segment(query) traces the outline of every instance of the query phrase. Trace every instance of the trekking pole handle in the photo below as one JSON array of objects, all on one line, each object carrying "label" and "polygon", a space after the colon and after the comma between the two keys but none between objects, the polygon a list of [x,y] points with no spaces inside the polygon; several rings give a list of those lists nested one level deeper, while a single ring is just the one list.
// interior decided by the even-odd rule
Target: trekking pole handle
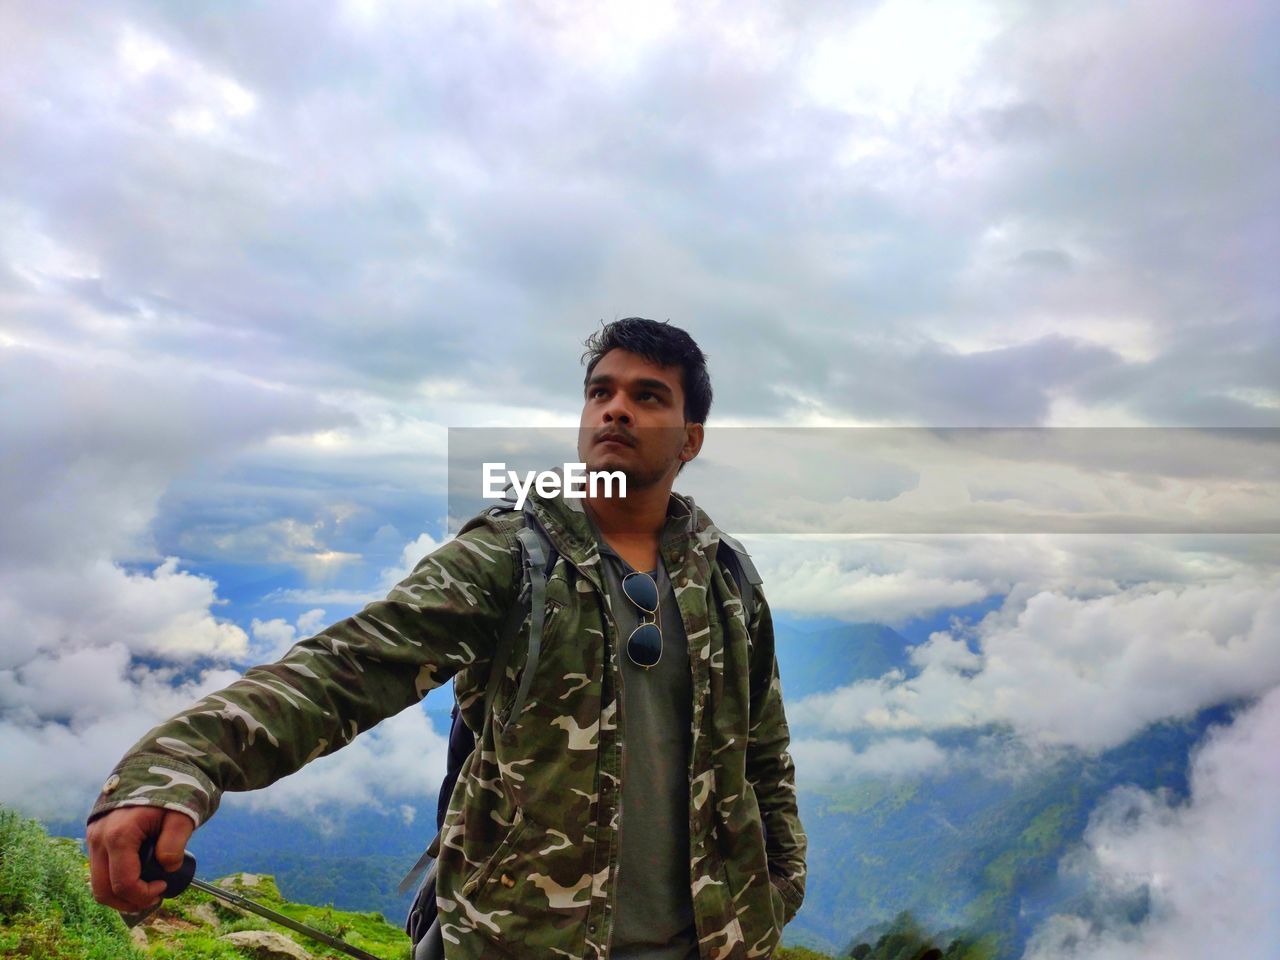
[{"label": "trekking pole handle", "polygon": [[183,892],[190,884],[196,873],[196,858],[188,852],[184,852],[182,865],[175,871],[171,872],[165,870],[156,859],[154,838],[147,837],[139,849],[141,865],[141,880],[148,882],[163,880],[166,884],[163,898],[172,898]]}]

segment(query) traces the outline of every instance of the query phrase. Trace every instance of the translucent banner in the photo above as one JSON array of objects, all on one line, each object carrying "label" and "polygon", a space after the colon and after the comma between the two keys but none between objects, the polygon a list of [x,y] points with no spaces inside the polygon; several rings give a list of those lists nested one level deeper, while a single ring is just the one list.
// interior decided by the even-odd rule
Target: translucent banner
[{"label": "translucent banner", "polygon": [[[674,491],[692,496],[724,530],[735,534],[1172,533],[1280,533],[1280,428],[826,428],[708,427],[702,449],[675,479]],[[580,436],[578,428],[450,428],[448,473],[450,530],[493,503],[500,488],[513,497],[542,476],[544,493],[553,486],[551,475],[577,477],[575,464],[627,476],[627,497],[640,495],[681,447],[682,431],[628,431],[624,437],[601,440],[598,430]]]}]

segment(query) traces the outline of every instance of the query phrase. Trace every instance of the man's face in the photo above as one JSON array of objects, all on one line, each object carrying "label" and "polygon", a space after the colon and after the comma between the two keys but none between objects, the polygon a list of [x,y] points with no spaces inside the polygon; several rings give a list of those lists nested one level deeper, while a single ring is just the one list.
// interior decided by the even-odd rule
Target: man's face
[{"label": "man's face", "polygon": [[600,358],[587,383],[579,433],[578,455],[589,471],[620,470],[628,477],[628,488],[648,486],[674,477],[682,461],[694,459],[702,443],[703,426],[684,421],[684,393],[680,366],[660,366],[626,350],[615,348]]}]

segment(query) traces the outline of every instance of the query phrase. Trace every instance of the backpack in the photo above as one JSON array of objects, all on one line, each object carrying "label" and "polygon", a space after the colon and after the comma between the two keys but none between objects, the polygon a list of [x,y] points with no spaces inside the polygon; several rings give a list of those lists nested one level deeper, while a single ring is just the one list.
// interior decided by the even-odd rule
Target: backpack
[{"label": "backpack", "polygon": [[[558,559],[557,551],[529,507],[524,508],[525,526],[517,532],[525,576],[523,587],[506,620],[491,665],[486,688],[484,718],[491,715],[493,701],[527,610],[531,618],[527,663],[508,718],[517,716],[529,690],[540,652],[545,610],[545,585]],[[398,892],[403,895],[417,882],[418,886],[403,927],[413,943],[413,960],[444,960],[435,893],[436,863],[428,854],[439,838],[439,833],[399,884]],[[441,832],[449,803],[463,764],[475,748],[475,735],[462,720],[455,693],[448,744],[447,768],[437,802],[437,829]],[[738,587],[747,624],[755,613],[756,587],[763,583],[746,549],[735,539],[721,532],[717,558],[726,564]],[[485,512],[490,516],[514,510],[514,503],[506,499]],[[691,512],[694,502],[686,496]]]}]

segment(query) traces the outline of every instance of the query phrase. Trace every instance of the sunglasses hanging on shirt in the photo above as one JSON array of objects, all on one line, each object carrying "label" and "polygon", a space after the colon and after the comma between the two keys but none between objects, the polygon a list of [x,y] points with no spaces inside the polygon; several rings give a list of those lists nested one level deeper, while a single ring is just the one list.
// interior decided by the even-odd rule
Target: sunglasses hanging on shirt
[{"label": "sunglasses hanging on shirt", "polygon": [[635,665],[645,669],[651,668],[660,661],[662,652],[662,635],[658,620],[659,604],[657,584],[652,576],[643,572],[631,572],[622,579],[622,587],[625,594],[646,616],[653,616],[653,620],[640,623],[631,633],[627,642],[627,655]]}]

